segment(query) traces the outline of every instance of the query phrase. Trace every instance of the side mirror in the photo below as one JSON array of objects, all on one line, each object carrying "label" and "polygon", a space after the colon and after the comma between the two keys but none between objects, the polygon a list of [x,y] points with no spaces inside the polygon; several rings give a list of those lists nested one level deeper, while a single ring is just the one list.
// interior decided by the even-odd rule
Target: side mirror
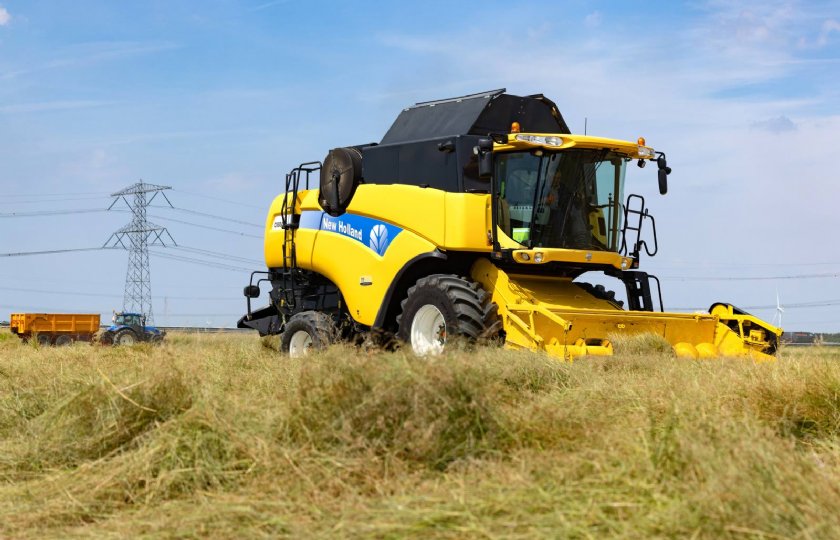
[{"label": "side mirror", "polygon": [[665,195],[667,192],[667,171],[664,169],[658,169],[658,177],[659,191],[661,195]]},{"label": "side mirror", "polygon": [[667,176],[671,173],[672,169],[669,167],[667,165],[666,157],[664,153],[659,153],[659,157],[657,158],[658,172],[658,181],[660,194],[665,195],[667,192]]},{"label": "side mirror", "polygon": [[250,298],[258,298],[260,295],[260,288],[255,285],[250,285],[245,287],[243,293],[245,297]]},{"label": "side mirror", "polygon": [[485,139],[483,138],[478,140],[478,146],[474,147],[474,152],[478,155],[479,174],[479,178],[484,179],[488,179],[492,176],[493,168],[493,155],[492,153],[493,143],[492,139]]}]

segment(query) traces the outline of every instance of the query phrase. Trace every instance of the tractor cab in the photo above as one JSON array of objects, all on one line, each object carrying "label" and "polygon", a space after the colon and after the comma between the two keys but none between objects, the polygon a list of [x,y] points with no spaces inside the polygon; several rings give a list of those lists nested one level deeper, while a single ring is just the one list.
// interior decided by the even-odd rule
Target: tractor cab
[{"label": "tractor cab", "polygon": [[121,312],[114,314],[113,321],[115,327],[120,326],[128,326],[136,328],[141,328],[145,327],[146,318],[142,314]]},{"label": "tractor cab", "polygon": [[123,345],[132,345],[137,342],[143,341],[147,342],[158,343],[162,341],[165,335],[165,331],[163,331],[154,326],[146,326],[146,316],[138,313],[124,312],[115,312],[112,319],[112,325],[105,330],[100,337],[100,342],[104,344]]}]

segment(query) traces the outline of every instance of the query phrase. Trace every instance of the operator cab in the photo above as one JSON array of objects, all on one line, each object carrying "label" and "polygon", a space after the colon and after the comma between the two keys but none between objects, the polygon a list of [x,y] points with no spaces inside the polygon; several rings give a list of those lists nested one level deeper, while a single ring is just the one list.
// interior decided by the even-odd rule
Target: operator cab
[{"label": "operator cab", "polygon": [[498,224],[501,234],[526,248],[556,248],[619,252],[624,217],[622,204],[626,161],[622,156],[608,150],[581,149],[556,152],[537,150],[503,153],[495,157],[495,175],[499,183]]},{"label": "operator cab", "polygon": [[[644,198],[633,193],[625,198],[624,187],[627,163],[636,160],[641,168],[649,161],[655,161],[659,167],[660,193],[667,192],[667,176],[670,172],[663,153],[654,151],[640,137],[637,143],[582,135],[521,133],[519,122],[514,122],[509,133],[491,134],[489,139],[481,139],[474,151],[479,160],[479,176],[488,180],[492,186],[493,227],[487,234],[491,237],[495,264],[506,265],[511,271],[532,274],[546,273],[574,278],[588,271],[600,271],[623,282],[627,290],[628,308],[634,311],[653,311],[655,307],[652,291],[659,293],[659,309],[663,310],[659,283],[656,277],[637,270],[641,252],[653,257],[657,250],[655,221],[646,208]],[[650,242],[642,238],[643,223],[650,221]]]}]

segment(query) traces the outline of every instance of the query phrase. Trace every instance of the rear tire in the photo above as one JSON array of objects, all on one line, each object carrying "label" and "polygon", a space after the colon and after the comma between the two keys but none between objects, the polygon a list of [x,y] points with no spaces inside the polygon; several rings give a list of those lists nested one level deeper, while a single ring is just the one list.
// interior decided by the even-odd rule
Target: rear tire
[{"label": "rear tire", "polygon": [[55,340],[55,345],[58,346],[64,346],[69,345],[73,342],[73,338],[71,336],[67,335],[59,335]]},{"label": "rear tire", "polygon": [[115,346],[132,346],[139,341],[135,332],[129,329],[122,329],[115,333],[114,337],[113,342]]},{"label": "rear tire", "polygon": [[608,290],[602,285],[593,285],[587,282],[575,282],[574,284],[578,286],[597,299],[604,300],[610,302],[618,307],[623,309],[624,301],[618,300],[616,298],[616,294],[613,290]]},{"label": "rear tire", "polygon": [[48,334],[38,334],[36,340],[39,345],[40,346],[45,347],[50,346],[52,342],[52,337]]},{"label": "rear tire", "polygon": [[408,291],[407,297],[401,304],[402,312],[397,318],[399,338],[410,345],[414,353],[420,356],[441,354],[452,336],[459,336],[471,343],[480,339],[497,338],[501,333],[501,324],[497,312],[497,306],[490,301],[490,295],[477,283],[455,275],[443,274],[436,274],[419,279]]},{"label": "rear tire", "polygon": [[308,355],[311,351],[324,349],[338,340],[338,332],[332,317],[326,313],[314,311],[305,311],[293,315],[287,322],[281,335],[281,352],[288,353],[291,358],[298,358]]}]

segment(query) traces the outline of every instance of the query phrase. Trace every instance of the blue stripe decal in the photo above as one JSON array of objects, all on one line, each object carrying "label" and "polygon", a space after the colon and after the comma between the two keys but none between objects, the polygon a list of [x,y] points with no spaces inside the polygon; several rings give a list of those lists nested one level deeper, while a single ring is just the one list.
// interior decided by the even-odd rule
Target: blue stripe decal
[{"label": "blue stripe decal", "polygon": [[299,228],[306,229],[320,229],[321,216],[325,215],[324,212],[314,211],[302,211],[299,223]]},{"label": "blue stripe decal", "polygon": [[337,217],[333,217],[323,212],[315,211],[304,211],[301,215],[299,227],[303,229],[315,229],[340,234],[360,242],[379,255],[383,256],[392,242],[403,231],[400,227],[369,217],[347,213]]}]

